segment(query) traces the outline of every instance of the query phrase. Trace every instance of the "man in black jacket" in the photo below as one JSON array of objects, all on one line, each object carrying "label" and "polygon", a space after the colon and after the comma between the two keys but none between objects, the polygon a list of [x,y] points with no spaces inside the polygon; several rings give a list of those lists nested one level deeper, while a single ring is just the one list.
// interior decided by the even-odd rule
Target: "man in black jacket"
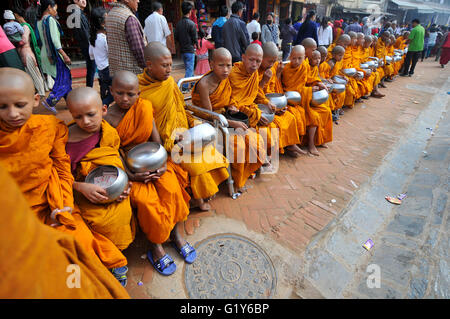
[{"label": "man in black jacket", "polygon": [[240,19],[244,7],[242,3],[236,0],[231,7],[232,13],[229,20],[224,24],[222,31],[222,35],[224,42],[224,47],[228,49],[232,56],[232,62],[234,63],[242,60],[241,56],[245,51],[249,44],[249,40],[245,22]]},{"label": "man in black jacket", "polygon": [[83,11],[85,9],[87,0],[73,0],[77,7],[75,9],[75,14],[79,14],[80,19],[75,21],[80,21],[80,25],[75,25],[74,32],[74,36],[80,47],[83,56],[86,62],[86,67],[87,71],[86,78],[86,86],[93,87],[94,80],[94,76],[96,71],[96,66],[95,61],[90,59],[89,50],[89,44],[90,28],[89,21],[87,17]]},{"label": "man in black jacket", "polygon": [[[191,3],[187,2],[182,2],[182,11],[183,17],[177,24],[174,32],[174,36],[175,40],[179,43],[180,47],[180,52],[182,56],[185,67],[185,77],[190,77],[194,76],[195,53],[195,49],[197,46],[197,29],[195,23],[189,19],[190,14],[193,7]],[[188,90],[188,84],[184,84],[182,88],[184,91]]]}]

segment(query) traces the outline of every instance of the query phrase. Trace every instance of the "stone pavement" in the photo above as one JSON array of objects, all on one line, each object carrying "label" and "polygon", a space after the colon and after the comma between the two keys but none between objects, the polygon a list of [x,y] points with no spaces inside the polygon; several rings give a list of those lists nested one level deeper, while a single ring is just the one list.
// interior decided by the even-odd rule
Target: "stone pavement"
[{"label": "stone pavement", "polygon": [[[353,110],[346,110],[338,125],[334,125],[333,140],[328,149],[320,149],[321,157],[304,156],[297,159],[281,156],[279,172],[273,175],[266,174],[248,182],[249,191],[236,200],[232,200],[227,194],[226,185],[222,185],[221,190],[211,203],[213,209],[206,213],[192,211],[184,226],[187,240],[194,244],[216,234],[225,233],[235,233],[251,239],[269,254],[277,274],[277,291],[274,298],[349,297],[364,297],[365,293],[351,288],[357,284],[352,282],[355,272],[346,262],[351,263],[365,254],[376,253],[382,240],[374,236],[375,246],[370,252],[349,249],[345,244],[349,239],[343,235],[350,232],[360,236],[357,241],[351,243],[360,250],[362,244],[381,223],[378,214],[354,213],[351,223],[361,224],[361,230],[350,223],[351,209],[356,203],[363,205],[358,199],[370,193],[372,197],[364,201],[369,208],[365,211],[388,207],[383,218],[385,222],[393,207],[383,199],[386,194],[395,195],[403,190],[403,180],[394,175],[373,183],[380,169],[404,140],[408,133],[420,124],[418,119],[428,118],[428,110],[436,96],[448,92],[449,68],[441,69],[436,62],[426,61],[417,65],[415,77],[398,78],[381,91],[387,96],[380,100],[372,98],[356,105]],[[168,278],[156,274],[147,260],[141,258],[149,247],[142,233],[138,233],[135,242],[124,252],[129,260],[129,283],[127,289],[133,298],[184,298],[188,296],[184,284],[184,263],[168,245],[167,250],[174,258],[179,270]],[[417,160],[416,154],[403,145],[397,158],[393,162],[400,176],[415,168],[405,159]],[[59,117],[68,122],[70,116],[61,101]],[[428,127],[434,127],[439,116],[430,117]],[[436,230],[430,239],[436,245],[440,232]],[[408,196],[403,205],[397,208],[406,207],[413,196],[408,190]],[[308,268],[317,262],[325,265],[320,269]],[[389,276],[382,273],[382,286]],[[333,278],[327,278],[326,271],[331,271]],[[339,259],[332,254],[344,252]],[[373,186],[373,193],[368,192],[367,188]],[[83,84],[81,79],[74,87]],[[339,285],[346,280],[347,286]],[[395,285],[396,292],[402,290]],[[46,113],[41,109],[36,110],[40,113]],[[183,74],[177,74],[176,80]],[[373,230],[363,228],[371,226]],[[341,232],[334,231],[339,227]]]}]

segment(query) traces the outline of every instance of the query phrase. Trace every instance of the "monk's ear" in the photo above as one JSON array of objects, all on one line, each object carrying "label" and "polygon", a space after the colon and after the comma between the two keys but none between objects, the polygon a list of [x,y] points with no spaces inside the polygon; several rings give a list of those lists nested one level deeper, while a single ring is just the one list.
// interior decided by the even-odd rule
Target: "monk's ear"
[{"label": "monk's ear", "polygon": [[103,104],[102,107],[102,117],[105,117],[107,115],[107,111],[108,107],[106,104]]},{"label": "monk's ear", "polygon": [[38,107],[40,103],[40,95],[36,93],[34,96],[34,99],[33,108]]}]

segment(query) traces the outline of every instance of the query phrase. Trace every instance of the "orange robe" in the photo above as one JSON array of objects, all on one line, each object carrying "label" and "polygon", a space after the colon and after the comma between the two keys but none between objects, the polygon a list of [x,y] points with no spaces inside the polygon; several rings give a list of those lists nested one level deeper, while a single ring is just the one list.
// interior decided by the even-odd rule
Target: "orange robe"
[{"label": "orange robe", "polygon": [[[320,76],[325,79],[330,79],[339,74],[342,67],[342,61],[338,61],[334,62],[334,65],[332,69],[330,63],[330,59],[329,61],[321,63],[320,65],[319,72]],[[345,91],[341,93],[335,93],[333,91],[330,95],[331,99],[330,100],[330,107],[332,111],[340,109],[343,105],[345,100]]]},{"label": "orange robe", "polygon": [[367,61],[364,56],[365,56],[365,50],[362,46],[358,46],[354,48],[353,53],[353,64],[358,71],[360,71],[364,72],[364,77],[362,80],[358,80],[357,82],[361,93],[361,96],[365,96],[371,93],[373,89],[373,77],[371,78],[372,74],[368,77],[365,75],[368,74],[361,69],[360,64]]},{"label": "orange robe", "polygon": [[[344,105],[350,108],[353,108],[354,106],[355,101],[361,97],[357,82],[355,78],[353,77],[348,77],[348,82],[346,87],[346,91]],[[351,46],[348,46],[345,50],[344,56],[342,62],[343,66],[342,67],[343,69],[348,68],[354,68],[353,62],[352,51]]]},{"label": "orange robe", "polygon": [[[274,121],[277,127],[286,129],[280,129],[280,148],[283,145],[289,146],[287,145],[299,144],[306,134],[306,116],[303,108],[297,108],[289,106],[288,108],[289,112],[286,112],[282,115],[276,115]],[[284,93],[284,91],[280,79],[276,76],[276,72],[279,62],[275,62],[271,69],[272,73],[272,77],[263,88],[259,87],[259,93],[256,99],[256,103],[265,103],[265,95],[272,93]],[[294,135],[294,129],[291,127],[293,122],[297,123],[297,134],[300,138],[297,140]],[[261,80],[265,70],[259,69],[258,72]],[[290,139],[285,135],[291,135]],[[281,140],[285,139],[285,141]]]},{"label": "orange robe", "polygon": [[[369,78],[368,77],[368,82],[371,87],[371,91],[376,87],[381,80],[380,72],[378,70],[372,70],[372,72]],[[372,60],[368,58],[373,55],[371,55],[371,48],[369,47],[365,48],[364,47],[362,51],[361,60],[364,62],[370,61]]]},{"label": "orange robe", "polygon": [[74,206],[72,186],[73,182],[70,165],[70,159],[65,150],[68,134],[67,126],[61,121],[52,116],[42,115],[31,115],[27,122],[20,128],[13,130],[8,129],[4,123],[0,120],[0,162],[17,182],[27,201],[32,210],[42,223],[49,225],[57,223],[50,215],[54,210],[69,207],[73,208],[72,214],[66,212],[58,213],[55,218],[61,225],[54,228],[74,236],[84,249],[92,255],[97,255],[107,268],[115,268],[125,266],[128,262],[118,248],[106,237],[90,229],[85,223],[80,214],[78,207]]},{"label": "orange robe", "polygon": [[301,65],[296,68],[292,67],[291,63],[286,64],[282,72],[282,83],[284,91],[296,91],[300,93],[302,98],[300,103],[305,111],[306,117],[306,124],[307,128],[316,126],[317,128],[315,139],[315,144],[320,145],[330,141],[330,136],[332,139],[332,122],[331,111],[328,106],[324,104],[316,107],[310,105],[312,98],[312,87],[306,85],[310,72],[309,63],[306,58]]},{"label": "orange robe", "polygon": [[[264,164],[266,156],[266,152],[264,146],[264,142],[261,136],[255,132],[251,127],[245,133],[245,135],[234,134],[230,134],[230,141],[229,146],[233,148],[232,159],[231,163],[233,180],[237,188],[242,188],[250,176]],[[228,106],[237,105],[237,103],[232,95],[232,89],[228,79],[221,81],[217,88],[209,96],[213,111],[218,113],[223,114]],[[200,99],[200,94],[196,92],[196,88],[197,82],[194,87],[192,95],[192,104],[201,107],[202,103]],[[210,71],[204,75],[207,75],[213,71]]]},{"label": "orange robe", "polygon": [[[188,115],[184,108],[185,104],[183,95],[172,77],[164,81],[156,81],[150,78],[145,68],[143,73],[138,75],[141,92],[141,97],[151,102],[154,112],[155,122],[161,137],[165,149],[170,153],[174,147],[175,133],[187,130],[195,124],[192,116]],[[210,144],[204,148],[204,150],[198,154],[184,154],[179,165],[188,172],[190,179],[190,186],[194,199],[205,199],[210,197],[218,192],[218,185],[229,177],[227,168],[229,164],[225,157],[216,150],[214,146]]]},{"label": "orange robe", "polygon": [[[167,171],[158,179],[149,183],[132,182],[132,189],[130,195],[131,205],[137,209],[137,215],[140,226],[149,241],[153,243],[160,244],[168,240],[170,233],[178,222],[186,220],[189,213],[189,207],[188,205],[190,198],[185,189],[188,183],[188,178],[187,173],[169,159],[167,162]],[[153,110],[151,102],[140,98],[136,102],[127,112],[116,127],[118,133],[121,141],[121,148],[128,150],[134,146],[147,142],[150,138],[153,127]]]},{"label": "orange robe", "polygon": [[[232,88],[232,93],[239,109],[249,117],[249,125],[257,130],[258,134],[263,134],[266,144],[268,154],[271,154],[271,148],[277,145],[281,154],[284,154],[284,147],[300,143],[295,117],[290,113],[285,117],[275,116],[274,121],[265,127],[258,125],[261,117],[261,111],[256,104],[267,104],[268,100],[265,96],[262,90],[258,89],[261,78],[258,71],[251,74],[247,73],[243,62],[235,63],[229,76],[230,83]],[[272,135],[273,130],[278,128],[278,134]]]},{"label": "orange robe", "polygon": [[[95,204],[91,202],[81,193],[74,191],[74,195],[75,201],[82,212],[82,217],[92,229],[108,238],[121,250],[126,249],[134,239],[135,232],[133,216],[129,196],[121,202],[114,202],[107,204]],[[92,149],[78,162],[75,180],[84,182],[86,176],[95,168],[102,165],[111,165],[124,169],[119,153],[120,139],[116,130],[103,119],[101,127],[101,136],[99,146]]]},{"label": "orange robe", "polygon": [[[369,56],[372,57],[376,57],[376,44],[369,48]],[[384,75],[385,75],[384,71],[384,67],[380,66],[377,69],[377,73],[378,71],[380,82],[382,78],[383,80]]]},{"label": "orange robe", "polygon": [[383,68],[385,77],[386,76],[393,76],[394,72],[394,70],[392,64],[392,62],[389,66],[386,62],[386,55],[388,55],[387,48],[384,41],[380,38],[379,38],[376,45],[375,50],[375,56],[378,58],[383,60],[385,64]]},{"label": "orange robe", "polygon": [[[24,196],[15,181],[0,163],[0,201],[2,205],[1,211],[0,236],[1,247],[0,252],[0,269],[2,269],[2,283],[0,287],[0,298],[5,299],[90,299],[129,298],[128,293],[98,259],[87,252],[81,244],[72,236],[56,230],[41,223],[29,207],[29,202]],[[70,285],[77,284],[69,276],[76,278],[76,269],[79,270],[79,288]]]},{"label": "orange robe", "polygon": [[[311,122],[314,122],[313,126],[317,126],[317,129],[315,139],[315,145],[322,145],[332,141],[332,132],[333,126],[331,109],[330,104],[330,97],[326,102],[317,106],[311,106],[307,115],[311,118]],[[308,57],[306,59],[309,69],[306,86],[314,86],[315,83],[320,82],[318,66],[314,66],[309,65]]]}]

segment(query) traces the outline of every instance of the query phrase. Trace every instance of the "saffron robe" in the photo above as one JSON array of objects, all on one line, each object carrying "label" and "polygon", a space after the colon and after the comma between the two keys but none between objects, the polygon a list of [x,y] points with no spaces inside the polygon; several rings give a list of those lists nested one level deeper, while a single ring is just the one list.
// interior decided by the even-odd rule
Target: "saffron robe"
[{"label": "saffron robe", "polygon": [[375,56],[378,58],[383,60],[385,64],[383,68],[385,77],[386,76],[393,76],[394,72],[394,70],[392,64],[387,65],[386,60],[386,55],[388,55],[387,48],[384,41],[380,38],[379,38],[376,45],[375,50]]},{"label": "saffron robe", "polygon": [[[0,200],[2,204],[0,230],[0,242],[2,243],[0,251],[0,268],[2,272],[2,283],[0,287],[0,298],[11,299],[89,299],[129,298],[128,293],[98,259],[85,250],[83,246],[72,236],[42,224],[29,207],[29,203],[14,179],[10,176],[5,168],[0,163]],[[76,287],[77,279],[79,279],[80,286]],[[71,280],[70,276],[76,280]]]},{"label": "saffron robe", "polygon": [[[330,79],[339,74],[342,67],[342,61],[338,61],[334,62],[334,66],[331,69],[330,60],[327,61],[320,64],[319,73],[322,78],[326,79]],[[330,93],[330,105],[329,105],[332,111],[340,109],[343,105],[345,100],[345,91],[341,93],[336,93],[334,92]]]},{"label": "saffron robe", "polygon": [[[136,208],[139,224],[149,241],[156,244],[161,244],[168,240],[170,233],[178,222],[186,220],[189,213],[189,207],[188,205],[190,198],[185,189],[188,184],[188,177],[187,173],[169,159],[167,162],[167,170],[159,179],[146,183],[133,181],[130,197],[132,207]],[[122,149],[127,150],[139,144],[147,142],[150,138],[153,127],[153,110],[151,102],[138,97],[134,105],[128,110],[119,123],[116,128],[120,138]]]},{"label": "saffron robe", "polygon": [[[344,105],[350,108],[353,108],[354,106],[355,101],[361,97],[357,82],[355,78],[353,77],[348,77],[349,80],[346,87],[346,91]],[[344,56],[342,62],[342,69],[349,68],[354,68],[353,62],[352,51],[351,46],[348,46],[345,50]]]},{"label": "saffron robe", "polygon": [[[74,191],[74,195],[75,201],[82,212],[82,217],[92,229],[108,238],[121,250],[126,249],[134,239],[135,232],[133,216],[129,196],[120,202],[114,202],[106,204],[95,204],[91,202],[82,194]],[[120,138],[116,130],[103,119],[101,126],[101,136],[99,146],[93,148],[81,159],[76,168],[75,180],[83,182],[88,174],[98,166],[107,165],[118,167],[124,170],[123,164],[119,154]]]},{"label": "saffron robe", "polygon": [[[266,156],[266,152],[263,139],[254,129],[249,128],[244,135],[234,134],[230,134],[230,141],[229,145],[232,149],[232,155],[231,162],[232,174],[233,180],[237,188],[242,188],[250,176],[264,164]],[[224,115],[227,106],[238,105],[232,94],[232,89],[228,79],[220,82],[217,88],[209,96],[210,101],[213,111]],[[192,104],[201,107],[200,94],[196,92],[197,81],[194,87],[192,95]],[[212,72],[210,70],[205,76]]]},{"label": "saffron robe", "polygon": [[[154,112],[155,122],[165,148],[170,154],[175,144],[175,133],[185,131],[194,126],[194,120],[192,116],[185,111],[185,104],[183,95],[172,77],[164,81],[157,81],[150,78],[146,68],[143,73],[138,76],[141,93],[141,97],[151,102]],[[218,192],[218,185],[229,177],[227,169],[228,165],[228,161],[210,144],[203,149],[199,154],[185,154],[179,164],[182,168],[188,172],[190,179],[190,186],[194,199],[203,199],[211,197]],[[178,159],[174,159],[178,163]]]},{"label": "saffron robe", "polygon": [[[125,266],[127,262],[126,258],[120,251],[109,239],[89,228],[82,218],[78,207],[74,205],[73,194],[73,178],[70,166],[70,159],[65,150],[68,134],[67,126],[60,120],[53,116],[43,115],[32,115],[22,127],[12,130],[7,127],[4,122],[0,121],[0,162],[15,180],[20,188],[32,210],[41,222],[48,225],[55,224],[57,220],[61,225],[54,228],[74,236],[87,252],[93,256],[97,256],[107,268],[113,268]],[[54,220],[50,214],[56,209],[62,209],[67,206],[73,208],[72,213],[67,212],[57,213]]]}]

